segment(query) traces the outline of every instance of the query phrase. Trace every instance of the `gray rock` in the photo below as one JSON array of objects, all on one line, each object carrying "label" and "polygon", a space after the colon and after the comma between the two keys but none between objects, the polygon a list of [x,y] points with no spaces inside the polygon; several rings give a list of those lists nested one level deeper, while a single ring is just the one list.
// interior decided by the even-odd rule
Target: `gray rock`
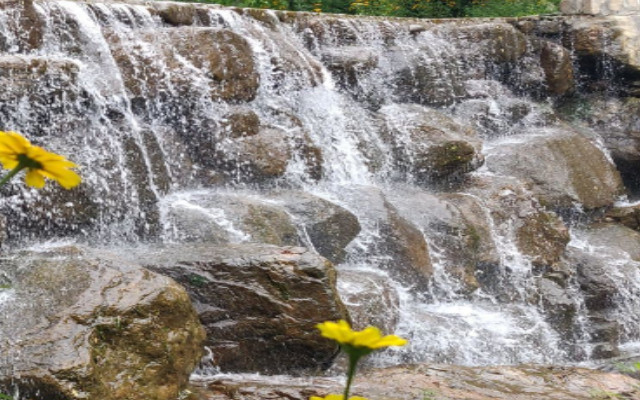
[{"label": "gray rock", "polygon": [[248,242],[296,246],[302,243],[296,227],[290,216],[283,207],[255,196],[229,193],[203,192],[177,194],[163,199],[162,207],[164,211],[164,223],[168,225],[167,233],[171,239],[183,242],[203,242],[217,244]]},{"label": "gray rock", "polygon": [[409,174],[409,176],[419,182],[430,182],[457,177],[466,172],[472,171],[482,165],[484,159],[481,153],[482,144],[476,133],[472,128],[460,124],[438,111],[417,105],[399,104],[382,107],[380,114],[384,121],[383,136],[391,145],[399,168]]},{"label": "gray rock", "polygon": [[553,208],[568,208],[579,202],[585,209],[593,209],[611,205],[624,191],[619,173],[601,150],[580,134],[569,129],[561,128],[534,132],[514,138],[506,139],[495,144],[488,152],[486,160],[487,167],[494,172],[509,176],[514,176],[531,183],[534,193],[540,200],[543,205]]},{"label": "gray rock", "polygon": [[296,191],[286,191],[282,190],[270,194],[270,198],[274,199],[284,207],[293,218],[295,222],[305,233],[316,251],[321,255],[336,264],[342,262],[346,256],[345,248],[357,235],[361,229],[359,222],[356,216],[344,208],[319,197],[307,193]]},{"label": "gray rock", "polygon": [[397,326],[400,317],[399,312],[399,295],[386,276],[365,271],[353,270],[343,270],[338,273],[338,287],[341,293],[341,298],[350,315],[353,328],[359,330],[369,326],[377,327],[383,332],[394,332]]}]

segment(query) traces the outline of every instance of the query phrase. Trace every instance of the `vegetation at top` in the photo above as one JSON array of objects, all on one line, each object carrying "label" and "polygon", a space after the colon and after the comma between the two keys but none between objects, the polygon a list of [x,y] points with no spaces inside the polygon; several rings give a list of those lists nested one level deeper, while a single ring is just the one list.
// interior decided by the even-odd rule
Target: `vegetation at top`
[{"label": "vegetation at top", "polygon": [[479,17],[510,17],[545,14],[551,14],[557,12],[560,0],[194,0],[198,2],[213,3],[240,7],[263,8],[283,10],[335,13],[403,17],[428,18]]}]

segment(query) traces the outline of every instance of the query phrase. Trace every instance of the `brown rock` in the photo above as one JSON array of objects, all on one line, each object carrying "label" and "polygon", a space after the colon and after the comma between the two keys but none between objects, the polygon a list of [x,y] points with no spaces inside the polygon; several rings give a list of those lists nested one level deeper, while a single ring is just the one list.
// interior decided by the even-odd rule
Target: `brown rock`
[{"label": "brown rock", "polygon": [[163,21],[171,25],[178,26],[193,25],[196,20],[197,14],[196,6],[192,4],[178,3],[167,3],[159,2],[157,3],[152,3],[158,14]]},{"label": "brown rock", "polygon": [[597,223],[591,225],[584,231],[585,237],[592,245],[607,248],[611,250],[616,249],[625,253],[633,260],[640,261],[640,233],[625,226],[613,223]]},{"label": "brown rock", "polygon": [[617,223],[625,226],[636,231],[640,231],[640,206],[627,206],[625,207],[614,207],[606,212],[605,217]]},{"label": "brown rock", "polygon": [[9,279],[13,296],[3,307],[0,331],[3,337],[12,339],[1,344],[3,356],[0,360],[0,392],[13,394],[13,388],[19,388],[21,396],[63,399],[175,399],[188,380],[189,375],[201,356],[204,333],[185,291],[170,279],[143,269],[131,262],[101,260],[67,252],[48,256],[44,254],[30,254],[15,256],[3,263],[3,272]]},{"label": "brown rock", "polygon": [[[366,398],[391,400],[412,399],[483,400],[593,400],[595,396],[617,396],[630,399],[640,396],[636,380],[627,376],[582,368],[538,366],[469,367],[442,365],[415,365],[406,367],[397,367],[375,370],[356,377],[352,393]],[[242,378],[226,378],[210,382],[199,382],[193,387],[194,395],[191,400],[229,400],[239,398],[246,400],[258,400],[270,398],[285,398],[293,400],[305,400],[312,396],[324,396],[329,393],[341,393],[343,387],[333,379],[323,378],[292,378],[276,383],[266,377],[246,377]]]},{"label": "brown rock", "polygon": [[571,91],[575,85],[573,73],[573,67],[571,58],[571,54],[569,50],[561,46],[551,42],[544,42],[541,51],[540,58],[540,62],[545,74],[547,87],[549,92],[554,95],[564,95]]},{"label": "brown rock", "polygon": [[270,374],[319,371],[329,366],[337,352],[336,344],[321,337],[314,325],[327,320],[349,319],[335,289],[335,272],[330,262],[303,248],[260,245],[233,245],[222,247],[200,246],[170,248],[153,252],[153,256],[145,259],[150,268],[173,277],[186,287],[207,331],[206,345],[213,351],[213,362],[225,371],[250,371]]},{"label": "brown rock", "polygon": [[534,265],[553,265],[558,262],[563,254],[566,247],[570,240],[569,230],[557,215],[547,212],[541,211],[524,217],[516,233],[517,245],[521,252],[530,257]]},{"label": "brown rock", "polygon": [[255,112],[248,108],[236,108],[232,111],[224,116],[221,125],[225,137],[236,138],[249,136],[253,136],[259,133],[261,122],[259,117]]}]

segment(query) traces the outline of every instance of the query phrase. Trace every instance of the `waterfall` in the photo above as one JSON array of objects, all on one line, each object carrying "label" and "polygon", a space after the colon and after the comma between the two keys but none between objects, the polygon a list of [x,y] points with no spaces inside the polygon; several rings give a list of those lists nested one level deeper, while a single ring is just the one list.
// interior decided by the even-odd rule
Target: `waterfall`
[{"label": "waterfall", "polygon": [[[0,209],[8,228],[5,246],[13,250],[48,241],[68,241],[114,247],[127,243],[199,241],[239,243],[263,240],[247,225],[245,215],[257,206],[293,222],[292,233],[278,237],[283,243],[314,247],[303,223],[282,209],[277,190],[298,190],[336,204],[356,216],[361,229],[336,267],[340,272],[371,273],[384,279],[398,298],[396,333],[409,339],[411,346],[382,353],[370,361],[377,365],[423,362],[481,365],[529,363],[568,364],[593,361],[598,344],[588,322],[592,315],[569,251],[610,267],[612,283],[619,291],[614,305],[602,311],[607,321],[619,321],[619,344],[633,353],[640,340],[639,276],[636,261],[629,254],[599,249],[583,231],[592,211],[611,205],[621,194],[612,160],[598,135],[579,124],[571,127],[556,114],[553,94],[539,91],[551,85],[539,58],[544,39],[529,37],[510,21],[442,22],[283,13],[167,3],[142,4],[44,1],[32,4],[31,15],[35,22],[27,31],[13,8],[0,8],[0,129],[21,131],[35,143],[67,156],[81,166],[82,186],[69,194],[50,187],[40,192],[15,184],[1,190]],[[605,172],[587,170],[590,187],[564,185],[581,167],[567,154],[578,148],[607,168]],[[510,160],[532,161],[566,168],[531,176],[528,170],[514,168]],[[339,281],[340,290],[358,292],[358,282]],[[540,143],[548,147],[542,157],[533,151]],[[2,291],[0,305],[9,301],[10,291]],[[539,232],[553,236],[551,244]]]}]

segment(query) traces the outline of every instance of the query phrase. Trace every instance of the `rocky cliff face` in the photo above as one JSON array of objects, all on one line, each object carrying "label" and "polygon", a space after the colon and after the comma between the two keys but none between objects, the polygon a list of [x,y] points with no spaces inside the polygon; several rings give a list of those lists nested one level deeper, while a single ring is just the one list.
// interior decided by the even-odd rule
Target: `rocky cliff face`
[{"label": "rocky cliff face", "polygon": [[[379,365],[425,361],[463,364],[568,363],[614,357],[640,341],[640,276],[636,254],[637,206],[619,202],[640,192],[637,100],[639,75],[636,17],[550,17],[492,20],[428,21],[303,14],[176,3],[99,3],[4,1],[0,6],[0,129],[19,131],[50,149],[67,155],[82,166],[83,185],[67,193],[52,187],[37,193],[16,183],[2,189],[0,224],[4,247],[15,252],[33,242],[65,239],[97,246],[120,246],[143,242],[178,246],[172,263],[156,263],[142,252],[138,261],[178,280],[188,288],[208,332],[208,343],[217,366],[236,371],[286,372],[326,365],[335,350],[305,335],[316,320],[346,316],[335,291],[336,283],[356,325],[374,322],[409,338],[413,344],[405,350],[385,353],[371,362]],[[240,348],[253,353],[264,339],[266,349],[301,349],[304,359],[274,368],[269,357],[245,364],[234,362]],[[249,251],[231,263],[212,253],[193,262],[189,248],[214,246],[222,253]],[[245,303],[269,305],[263,332],[251,323],[263,312],[241,307]],[[303,294],[308,291],[317,312],[306,316]],[[237,302],[215,302],[226,293]]]}]

